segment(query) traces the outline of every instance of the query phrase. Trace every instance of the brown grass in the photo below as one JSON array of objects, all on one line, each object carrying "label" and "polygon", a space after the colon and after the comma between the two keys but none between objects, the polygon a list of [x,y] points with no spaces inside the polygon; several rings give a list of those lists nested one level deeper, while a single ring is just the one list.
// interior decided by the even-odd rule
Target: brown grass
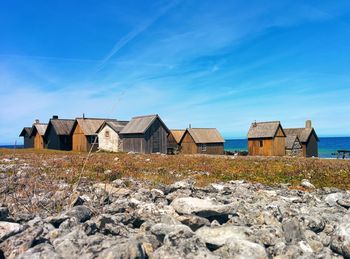
[{"label": "brown grass", "polygon": [[[341,189],[350,189],[350,160],[311,159],[299,158],[275,158],[241,157],[190,156],[180,155],[171,156],[115,153],[101,153],[92,153],[87,163],[82,177],[92,181],[104,181],[108,182],[123,177],[131,177],[135,179],[147,180],[156,185],[160,183],[169,184],[181,179],[194,178],[199,186],[204,186],[210,183],[242,179],[253,182],[257,182],[272,186],[282,183],[289,183],[293,186],[298,186],[301,180],[305,178],[310,180],[317,187],[337,187]],[[30,172],[37,176],[45,174],[52,182],[61,179],[71,184],[76,184],[87,153],[41,150],[17,150],[15,154],[10,150],[0,150],[0,159],[14,156],[19,159],[19,164],[28,163],[35,169]],[[112,170],[110,174],[105,174],[105,170]],[[36,183],[39,187],[41,183]],[[115,157],[119,158],[116,162]]]}]

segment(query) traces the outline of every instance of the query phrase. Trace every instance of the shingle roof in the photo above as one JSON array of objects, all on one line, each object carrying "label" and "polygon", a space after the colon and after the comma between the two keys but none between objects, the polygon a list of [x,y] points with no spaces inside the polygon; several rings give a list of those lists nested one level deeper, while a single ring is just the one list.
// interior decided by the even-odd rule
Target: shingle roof
[{"label": "shingle roof", "polygon": [[24,137],[26,134],[29,135],[31,134],[31,127],[24,127],[21,132],[19,136],[22,137]]},{"label": "shingle roof", "polygon": [[256,122],[252,123],[248,132],[248,139],[263,138],[274,138],[276,134],[278,129],[281,125],[279,121],[272,121],[270,122]]},{"label": "shingle roof", "polygon": [[127,125],[128,121],[106,121],[97,129],[96,133],[100,132],[105,126],[106,125],[110,126],[114,131],[118,133]]},{"label": "shingle roof", "polygon": [[163,125],[169,133],[169,130],[164,123],[160,118],[158,115],[147,115],[145,116],[141,116],[133,117],[129,123],[124,127],[120,133],[121,134],[144,134],[147,130],[157,118],[158,118]]},{"label": "shingle roof", "polygon": [[34,123],[31,129],[31,131],[30,135],[32,136],[35,130],[40,134],[38,135],[44,136],[46,129],[48,124],[42,123]]},{"label": "shingle roof", "polygon": [[108,119],[90,118],[77,118],[76,121],[76,123],[78,123],[82,130],[85,136],[93,135],[96,135],[96,132],[105,121],[117,121],[114,119]]},{"label": "shingle roof", "polygon": [[179,144],[185,132],[185,130],[171,130],[171,132],[177,144]]},{"label": "shingle roof", "polygon": [[284,130],[287,136],[290,135],[295,135],[299,137],[300,142],[305,143],[308,141],[313,131],[315,135],[317,140],[318,140],[318,138],[313,128],[288,128]]},{"label": "shingle roof", "polygon": [[70,135],[72,131],[74,124],[75,120],[71,119],[51,119],[49,123],[51,123],[52,126],[56,132],[57,135]]},{"label": "shingle roof", "polygon": [[205,143],[223,143],[225,142],[218,130],[214,128],[190,128],[186,130],[192,137],[196,144]]},{"label": "shingle roof", "polygon": [[293,149],[294,144],[296,141],[299,142],[299,139],[297,135],[287,135],[286,138],[286,143],[285,145],[286,149]]}]

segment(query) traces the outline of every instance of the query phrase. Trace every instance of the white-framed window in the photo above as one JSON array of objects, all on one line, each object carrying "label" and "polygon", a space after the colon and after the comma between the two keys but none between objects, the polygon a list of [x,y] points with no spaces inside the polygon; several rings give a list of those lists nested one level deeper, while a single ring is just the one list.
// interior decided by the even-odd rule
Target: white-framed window
[{"label": "white-framed window", "polygon": [[106,130],[105,133],[105,137],[108,138],[110,137],[110,133],[109,130]]},{"label": "white-framed window", "polygon": [[207,148],[206,144],[201,144],[201,151],[204,152],[208,149]]}]

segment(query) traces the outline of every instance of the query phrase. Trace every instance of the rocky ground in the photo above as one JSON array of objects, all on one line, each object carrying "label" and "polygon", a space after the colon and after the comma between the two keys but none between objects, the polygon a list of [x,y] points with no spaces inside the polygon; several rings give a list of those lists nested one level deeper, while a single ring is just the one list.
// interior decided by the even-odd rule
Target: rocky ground
[{"label": "rocky ground", "polygon": [[[170,258],[350,258],[350,192],[338,189],[325,187],[317,190],[307,179],[300,182],[301,187],[291,189],[286,183],[274,187],[237,180],[220,183],[212,183],[205,187],[197,187],[193,179],[187,179],[167,185],[126,178],[118,179],[108,183],[92,182],[82,178],[79,185],[72,186],[64,180],[54,179],[49,183],[45,175],[33,182],[30,176],[32,168],[25,163],[17,163],[16,173],[9,174],[8,170],[14,164],[12,160],[3,160],[0,169],[0,258]],[[11,192],[14,187],[13,183],[21,183],[22,191]],[[36,188],[26,188],[34,184]]]}]

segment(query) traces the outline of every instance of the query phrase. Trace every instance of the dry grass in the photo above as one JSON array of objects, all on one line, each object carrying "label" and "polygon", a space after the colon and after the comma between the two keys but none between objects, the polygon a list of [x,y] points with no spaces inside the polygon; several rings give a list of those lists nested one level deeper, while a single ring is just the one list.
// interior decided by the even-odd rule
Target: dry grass
[{"label": "dry grass", "polygon": [[[199,186],[204,186],[210,183],[242,179],[253,182],[258,182],[269,185],[277,185],[281,183],[291,183],[293,187],[299,186],[301,180],[305,178],[310,180],[317,187],[336,187],[342,189],[350,189],[350,161],[338,160],[291,158],[228,157],[190,156],[180,155],[172,156],[114,153],[93,153],[87,162],[86,167],[82,176],[86,179],[93,181],[112,181],[118,178],[125,177],[150,181],[156,185],[160,183],[169,184],[185,178],[194,178]],[[0,150],[0,163],[2,158],[18,157],[19,164],[27,163],[34,169],[29,172],[38,177],[42,176],[52,181],[63,180],[73,185],[77,181],[87,153],[41,150],[17,150],[14,155],[12,150]],[[37,189],[42,185],[51,185],[37,180],[33,183]],[[112,170],[106,175],[105,170]]]}]

